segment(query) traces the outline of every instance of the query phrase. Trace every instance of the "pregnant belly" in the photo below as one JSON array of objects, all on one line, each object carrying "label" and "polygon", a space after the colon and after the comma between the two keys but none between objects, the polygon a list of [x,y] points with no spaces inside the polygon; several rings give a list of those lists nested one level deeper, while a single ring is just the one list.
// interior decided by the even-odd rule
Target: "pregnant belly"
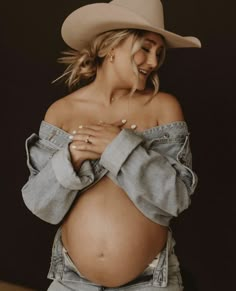
[{"label": "pregnant belly", "polygon": [[143,215],[134,205],[125,192],[111,181],[108,177],[105,177],[96,184],[83,193],[78,199],[64,223],[62,227],[62,240],[65,247],[73,262],[81,274],[94,283],[109,287],[115,287],[127,283],[139,275],[164,247],[167,236],[167,228],[155,223]]}]

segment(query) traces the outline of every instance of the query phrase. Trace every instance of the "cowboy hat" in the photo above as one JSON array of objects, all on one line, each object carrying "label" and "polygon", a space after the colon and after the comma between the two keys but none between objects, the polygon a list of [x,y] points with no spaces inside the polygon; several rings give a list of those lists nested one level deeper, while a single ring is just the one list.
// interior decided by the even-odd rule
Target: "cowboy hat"
[{"label": "cowboy hat", "polygon": [[126,28],[146,30],[160,34],[165,37],[167,48],[194,47],[201,48],[201,41],[195,37],[189,36],[181,36],[164,29],[164,23],[163,7],[160,0],[114,0],[107,3],[97,3],[86,5],[72,12],[65,20],[62,26],[62,30],[61,31],[63,40],[72,48],[76,50],[80,50],[87,45],[99,34],[110,30],[119,29],[128,29]]}]

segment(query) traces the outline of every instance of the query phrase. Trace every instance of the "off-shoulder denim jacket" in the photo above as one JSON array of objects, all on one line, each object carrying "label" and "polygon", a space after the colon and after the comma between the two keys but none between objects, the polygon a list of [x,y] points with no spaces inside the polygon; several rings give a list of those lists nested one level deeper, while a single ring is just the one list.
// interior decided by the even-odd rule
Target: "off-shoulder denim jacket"
[{"label": "off-shoulder denim jacket", "polygon": [[30,173],[28,181],[22,188],[23,199],[28,208],[37,216],[43,220],[52,224],[60,223],[71,207],[75,199],[84,191],[96,183],[105,175],[122,188],[137,208],[149,219],[161,225],[168,226],[171,218],[177,216],[190,205],[192,195],[197,184],[197,177],[192,168],[192,157],[190,148],[188,127],[185,121],[177,121],[147,129],[141,132],[128,129],[123,129],[107,147],[99,160],[86,160],[77,173],[73,168],[68,147],[70,134],[51,124],[42,120],[38,135],[34,133],[26,140],[27,163]]}]

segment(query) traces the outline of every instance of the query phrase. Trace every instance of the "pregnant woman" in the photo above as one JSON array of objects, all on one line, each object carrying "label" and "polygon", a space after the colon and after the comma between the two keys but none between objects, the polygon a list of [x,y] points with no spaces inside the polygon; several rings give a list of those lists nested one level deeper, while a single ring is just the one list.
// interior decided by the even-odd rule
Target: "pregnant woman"
[{"label": "pregnant woman", "polygon": [[49,107],[41,123],[38,135],[34,133],[26,140],[27,162],[31,175],[22,190],[25,205],[37,216],[47,222],[59,225],[53,244],[51,264],[48,276],[53,281],[48,290],[53,291],[79,290],[83,291],[114,290],[178,291],[183,289],[178,260],[174,251],[175,242],[169,225],[172,217],[176,217],[189,206],[191,197],[197,184],[197,177],[192,169],[188,127],[184,119],[180,104],[173,95],[159,91],[158,70],[164,61],[166,49],[182,47],[201,47],[200,41],[193,37],[184,37],[165,30],[163,20],[163,9],[160,0],[114,0],[108,3],[95,3],[81,7],[68,16],[62,26],[62,38],[73,50],[68,51],[59,60],[68,65],[62,77],[71,90],[69,94],[58,100]]}]

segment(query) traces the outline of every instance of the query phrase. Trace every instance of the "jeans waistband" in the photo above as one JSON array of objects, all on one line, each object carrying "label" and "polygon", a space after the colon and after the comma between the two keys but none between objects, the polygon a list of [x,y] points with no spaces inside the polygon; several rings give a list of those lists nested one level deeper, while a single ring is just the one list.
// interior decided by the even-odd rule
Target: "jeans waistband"
[{"label": "jeans waistband", "polygon": [[[168,282],[168,259],[173,250],[175,244],[175,240],[173,238],[171,229],[169,228],[167,241],[165,247],[147,267],[140,276],[147,273],[153,273],[153,285],[159,287],[166,287]],[[61,238],[61,226],[57,232],[55,236],[52,251],[51,263],[48,275],[48,279],[57,279],[62,280],[64,271],[65,259],[67,259],[67,263],[74,272],[78,274],[78,278],[87,280],[79,271],[74,264],[66,250],[63,245]]]}]

